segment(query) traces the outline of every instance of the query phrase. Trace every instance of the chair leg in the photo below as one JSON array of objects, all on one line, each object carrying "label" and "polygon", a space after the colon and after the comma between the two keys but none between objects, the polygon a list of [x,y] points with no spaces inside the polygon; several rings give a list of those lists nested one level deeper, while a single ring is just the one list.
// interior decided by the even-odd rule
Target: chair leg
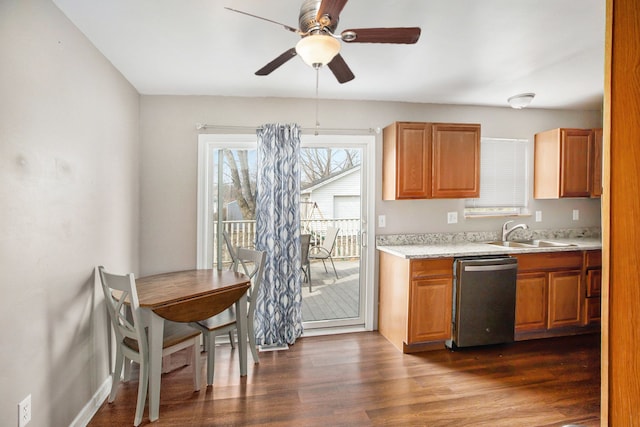
[{"label": "chair leg", "polygon": [[193,343],[193,347],[189,349],[192,356],[193,376],[194,388],[195,392],[200,390],[200,352],[198,351],[199,347],[199,336],[194,338]]},{"label": "chair leg", "polygon": [[209,333],[208,336],[207,362],[207,385],[213,385],[214,370],[215,360],[215,336],[213,333]]},{"label": "chair leg", "polygon": [[326,274],[328,271],[326,267],[325,260],[325,259],[322,259],[322,261]]},{"label": "chair leg", "polygon": [[148,369],[148,364],[145,360],[141,360],[140,364],[139,384],[138,388],[138,392],[134,422],[134,426],[139,426],[141,423],[145,405],[146,397],[148,386],[148,380],[149,374]]},{"label": "chair leg", "polygon": [[254,363],[259,363],[259,360],[257,348],[255,336],[255,331],[253,325],[251,324],[252,325],[248,325],[248,334],[249,342],[253,360],[254,360]]},{"label": "chair leg", "polygon": [[228,332],[231,348],[234,349],[235,349],[235,345],[234,334],[233,330],[231,330]]},{"label": "chair leg", "polygon": [[329,261],[330,260],[333,267],[336,278],[337,279],[339,279],[336,268],[335,267],[334,261],[333,261],[332,257],[329,257]]},{"label": "chair leg", "polygon": [[112,386],[108,401],[110,404],[114,401],[117,393],[119,382],[120,384],[121,379],[124,357],[122,351],[118,348],[116,352],[116,358],[113,376],[112,381]]}]

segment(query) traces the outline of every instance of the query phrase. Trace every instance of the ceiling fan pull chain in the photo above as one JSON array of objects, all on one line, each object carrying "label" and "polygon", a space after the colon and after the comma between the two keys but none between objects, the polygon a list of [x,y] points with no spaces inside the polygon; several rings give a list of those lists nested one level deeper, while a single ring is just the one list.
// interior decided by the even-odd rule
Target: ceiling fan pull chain
[{"label": "ceiling fan pull chain", "polygon": [[316,72],[316,90],[315,97],[316,109],[315,132],[315,136],[318,136],[319,132],[319,126],[320,126],[318,117],[319,101],[319,72],[320,66],[315,66]]}]

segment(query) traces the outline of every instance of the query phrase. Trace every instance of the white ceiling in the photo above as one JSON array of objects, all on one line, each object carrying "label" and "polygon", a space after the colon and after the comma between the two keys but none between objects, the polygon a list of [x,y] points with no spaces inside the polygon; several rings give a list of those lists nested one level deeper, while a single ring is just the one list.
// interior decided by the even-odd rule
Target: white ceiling
[{"label": "white ceiling", "polygon": [[[342,43],[341,54],[357,78],[340,85],[326,67],[320,70],[319,93],[320,98],[363,100],[383,100],[428,103],[505,106],[508,97],[523,92],[536,92],[531,108],[601,109],[603,96],[605,0],[350,0],[342,11],[337,32],[350,28],[418,26],[422,28],[421,38],[416,45],[402,45]],[[226,10],[225,5],[297,28],[300,0],[52,0],[136,88],[142,94],[205,95],[315,98],[315,71],[295,57],[266,77],[255,76],[254,72],[294,45],[300,37],[275,24]]]}]

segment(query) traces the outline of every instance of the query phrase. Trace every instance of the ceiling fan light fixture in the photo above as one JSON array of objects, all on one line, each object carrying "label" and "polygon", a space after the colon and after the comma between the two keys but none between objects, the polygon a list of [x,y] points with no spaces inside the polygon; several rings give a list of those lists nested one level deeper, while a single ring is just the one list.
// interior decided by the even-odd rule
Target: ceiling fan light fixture
[{"label": "ceiling fan light fixture", "polygon": [[522,109],[526,107],[531,103],[535,96],[535,93],[524,93],[516,95],[508,98],[508,102],[511,107],[515,109]]},{"label": "ceiling fan light fixture", "polygon": [[331,36],[322,34],[312,34],[301,39],[297,44],[295,48],[298,55],[302,58],[305,63],[314,68],[327,64],[340,52],[340,41]]}]

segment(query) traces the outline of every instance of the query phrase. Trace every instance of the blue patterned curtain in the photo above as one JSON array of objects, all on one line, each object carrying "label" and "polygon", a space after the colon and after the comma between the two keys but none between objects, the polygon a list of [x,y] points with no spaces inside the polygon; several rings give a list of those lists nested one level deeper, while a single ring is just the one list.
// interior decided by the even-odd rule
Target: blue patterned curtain
[{"label": "blue patterned curtain", "polygon": [[293,344],[302,333],[302,315],[300,237],[300,169],[299,165],[300,149],[300,130],[298,125],[268,124],[257,130],[258,139],[256,217],[256,249],[266,251],[266,258],[261,289],[257,302],[254,324],[256,335],[256,343],[264,345],[274,345]]}]

